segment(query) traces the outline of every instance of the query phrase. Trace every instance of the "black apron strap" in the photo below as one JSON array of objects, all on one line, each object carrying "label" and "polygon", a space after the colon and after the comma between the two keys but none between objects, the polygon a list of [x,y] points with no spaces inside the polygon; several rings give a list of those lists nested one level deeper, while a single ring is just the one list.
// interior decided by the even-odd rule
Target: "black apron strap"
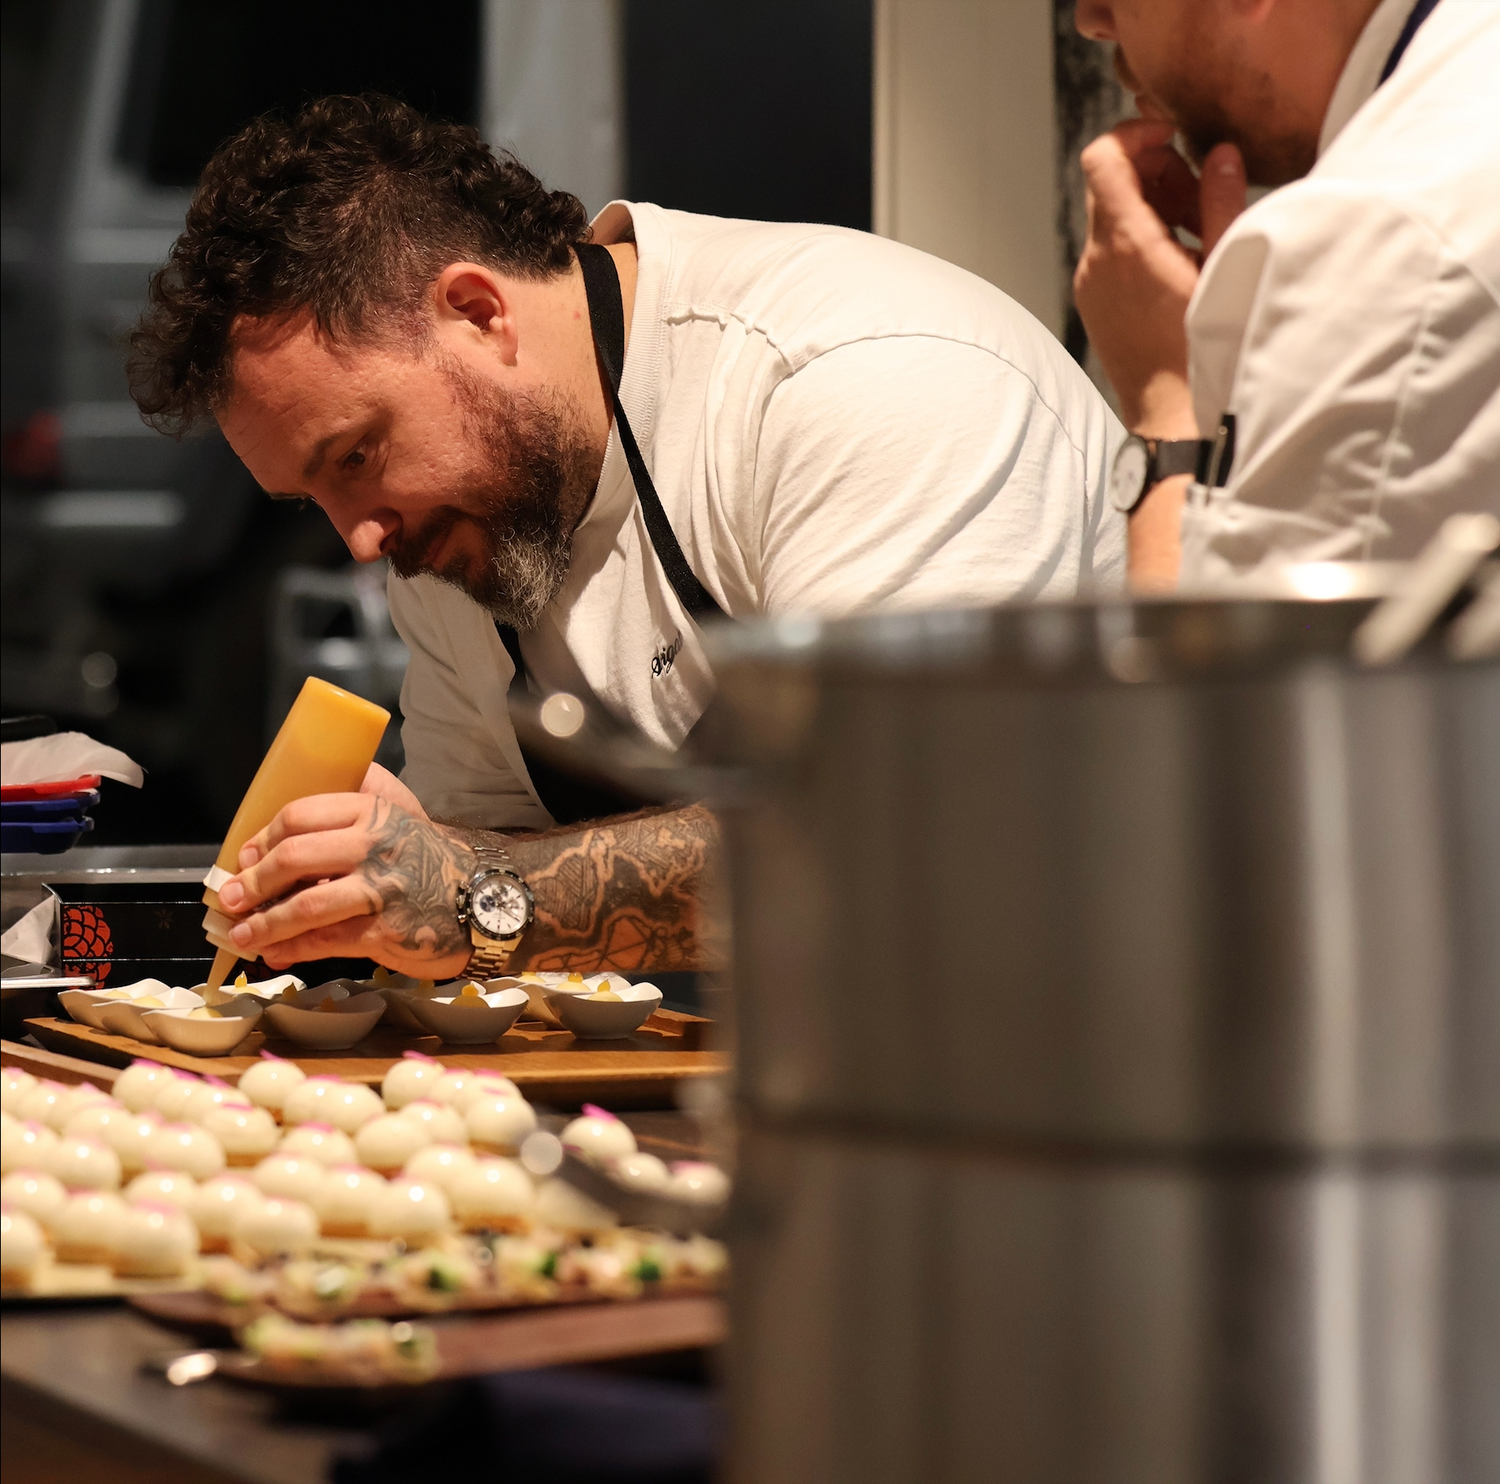
[{"label": "black apron strap", "polygon": [[679,600],[695,622],[727,615],[694,574],[670,525],[619,398],[625,351],[623,304],[617,271],[611,254],[602,246],[582,243],[575,248],[582,269],[594,339],[610,387],[615,425],[639,499],[647,530],[661,566]]},{"label": "black apron strap", "polygon": [[[583,243],[576,248],[583,273],[593,336],[610,388],[614,420],[654,550],[666,576],[682,604],[696,622],[726,614],[692,572],[658,496],[619,398],[625,347],[622,297],[613,258],[604,247]],[[567,774],[523,746],[521,751],[534,788],[545,808],[561,826],[635,810],[638,801]],[[510,692],[527,694],[527,673],[517,630],[497,621],[495,627],[515,669]]]},{"label": "black apron strap", "polygon": [[[632,811],[640,807],[638,800],[561,770],[517,740],[537,797],[559,825],[570,825]],[[528,693],[527,673],[516,629],[497,621],[495,627],[516,670],[509,689],[512,695]]]}]

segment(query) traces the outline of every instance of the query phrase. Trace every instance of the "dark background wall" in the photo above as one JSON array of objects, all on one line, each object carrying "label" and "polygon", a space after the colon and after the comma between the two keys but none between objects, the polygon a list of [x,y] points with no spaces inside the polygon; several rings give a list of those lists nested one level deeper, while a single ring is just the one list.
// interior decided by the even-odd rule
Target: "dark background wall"
[{"label": "dark background wall", "polygon": [[627,191],[630,197],[696,212],[772,220],[825,222],[868,230],[871,224],[872,7],[868,0],[760,0],[754,4],[705,4],[691,0],[629,0],[623,17]]}]

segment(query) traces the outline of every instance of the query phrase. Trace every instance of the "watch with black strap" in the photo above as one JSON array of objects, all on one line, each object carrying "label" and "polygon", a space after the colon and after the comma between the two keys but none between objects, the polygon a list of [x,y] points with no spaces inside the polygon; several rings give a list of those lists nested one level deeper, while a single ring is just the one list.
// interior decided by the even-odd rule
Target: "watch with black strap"
[{"label": "watch with black strap", "polygon": [[478,859],[477,870],[458,890],[456,906],[458,924],[468,930],[472,951],[466,971],[470,977],[481,981],[499,976],[504,970],[534,916],[534,896],[523,878],[513,870],[509,854],[501,846],[472,846]]},{"label": "watch with black strap", "polygon": [[1203,439],[1163,440],[1132,434],[1122,444],[1113,461],[1108,488],[1109,499],[1114,508],[1125,514],[1131,513],[1156,484],[1177,474],[1196,474],[1204,444]]}]

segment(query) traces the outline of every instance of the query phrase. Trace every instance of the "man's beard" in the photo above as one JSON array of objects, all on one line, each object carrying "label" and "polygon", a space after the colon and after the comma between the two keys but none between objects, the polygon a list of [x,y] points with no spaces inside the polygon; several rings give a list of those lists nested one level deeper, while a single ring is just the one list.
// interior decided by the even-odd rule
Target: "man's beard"
[{"label": "man's beard", "polygon": [[[1277,112],[1275,83],[1268,76],[1250,78],[1230,60],[1216,66],[1210,36],[1206,33],[1185,43],[1182,54],[1195,62],[1176,76],[1155,79],[1145,97],[1178,127],[1188,159],[1199,170],[1210,151],[1219,143],[1235,143],[1245,163],[1248,183],[1254,186],[1279,186],[1305,176],[1316,161],[1317,141],[1286,127]],[[1122,48],[1116,47],[1114,63],[1117,77],[1128,92],[1139,93],[1143,88]]]},{"label": "man's beard", "polygon": [[[390,558],[392,569],[404,579],[426,572],[466,593],[499,621],[522,631],[533,628],[564,582],[570,566],[573,531],[587,503],[592,482],[589,451],[580,430],[580,415],[569,403],[519,391],[507,393],[454,358],[443,356],[439,364],[464,412],[465,429],[482,456],[468,479],[417,529],[404,536]],[[439,570],[427,562],[454,528],[465,522],[477,530],[484,556],[477,572],[471,571],[469,559],[460,553]]]}]

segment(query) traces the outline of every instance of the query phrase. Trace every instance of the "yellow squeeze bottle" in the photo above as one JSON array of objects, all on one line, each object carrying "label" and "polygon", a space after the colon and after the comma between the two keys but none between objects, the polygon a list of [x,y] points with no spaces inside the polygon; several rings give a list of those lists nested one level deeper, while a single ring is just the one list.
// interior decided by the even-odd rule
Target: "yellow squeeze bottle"
[{"label": "yellow squeeze bottle", "polygon": [[218,951],[205,987],[217,993],[240,954],[227,935],[235,922],[221,910],[217,891],[238,871],[239,850],[288,804],[315,794],[358,792],[391,716],[387,710],[316,677],[309,677],[271,744],[234,817],[215,864],[205,878],[205,935]]}]

